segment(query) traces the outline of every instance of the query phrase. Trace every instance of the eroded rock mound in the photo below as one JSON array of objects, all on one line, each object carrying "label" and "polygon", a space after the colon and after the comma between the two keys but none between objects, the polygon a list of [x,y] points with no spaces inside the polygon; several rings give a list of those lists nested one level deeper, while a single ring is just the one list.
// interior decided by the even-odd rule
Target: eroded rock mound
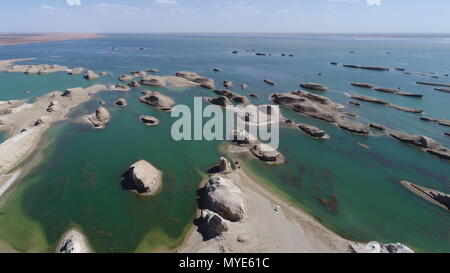
[{"label": "eroded rock mound", "polygon": [[70,231],[66,233],[63,239],[57,250],[58,253],[89,253],[90,249],[85,238],[83,234],[76,230],[70,230]]},{"label": "eroded rock mound", "polygon": [[99,129],[104,128],[111,118],[110,114],[107,109],[101,106],[97,108],[95,112],[87,117],[87,119],[91,122],[94,127]]},{"label": "eroded rock mound", "polygon": [[358,87],[371,89],[375,87],[374,85],[367,83],[366,83],[355,82],[350,84],[353,86],[354,86]]},{"label": "eroded rock mound", "polygon": [[140,119],[145,125],[150,126],[155,126],[159,124],[161,122],[158,119],[152,116],[141,116]]},{"label": "eroded rock mound", "polygon": [[203,199],[205,203],[204,205],[210,210],[215,212],[225,219],[234,222],[241,220],[244,218],[247,212],[247,201],[244,195],[238,187],[229,179],[217,175],[210,177],[203,189]]},{"label": "eroded rock mound", "polygon": [[450,211],[450,194],[446,194],[442,192],[432,189],[417,185],[407,181],[402,180],[401,183],[403,185],[409,190],[417,195],[422,198],[448,211]]},{"label": "eroded rock mound", "polygon": [[134,77],[130,75],[120,75],[118,79],[120,80],[118,81],[130,81],[134,79]]},{"label": "eroded rock mound", "polygon": [[314,137],[321,138],[325,138],[327,135],[325,131],[314,126],[304,123],[298,123],[297,126],[300,130]]},{"label": "eroded rock mound", "polygon": [[278,151],[270,146],[264,143],[259,143],[250,147],[250,151],[259,159],[266,162],[274,164],[279,164],[284,163],[284,158],[282,154]]},{"label": "eroded rock mound", "polygon": [[225,89],[216,89],[218,90],[214,90],[213,92],[219,95],[227,97],[229,100],[234,102],[246,105],[249,104],[249,101],[247,97],[241,95],[230,91]]},{"label": "eroded rock mound", "polygon": [[233,104],[231,102],[227,97],[223,96],[219,96],[221,97],[210,98],[206,98],[206,100],[212,104],[217,105],[224,107],[231,105]]},{"label": "eroded rock mound", "polygon": [[215,88],[215,84],[214,80],[210,78],[202,77],[196,73],[187,71],[180,71],[176,73],[176,76],[179,77],[186,79],[189,81],[194,82],[200,84],[201,87],[209,89],[213,89]]},{"label": "eroded rock mound", "polygon": [[199,226],[198,224],[199,231],[203,236],[205,240],[209,240],[213,238],[221,235],[229,229],[227,221],[218,214],[209,210],[201,210],[201,216],[199,220]]},{"label": "eroded rock mound", "polygon": [[144,196],[150,196],[155,194],[159,191],[162,186],[162,172],[156,168],[148,162],[144,160],[140,160],[129,167],[129,168],[122,176],[122,185],[125,189],[134,191]]},{"label": "eroded rock mound", "polygon": [[318,91],[325,91],[329,89],[325,86],[321,84],[317,83],[307,82],[308,83],[304,83],[300,84],[301,87],[306,89]]},{"label": "eroded rock mound", "polygon": [[151,91],[147,90],[142,92],[146,95],[140,97],[139,100],[141,102],[149,105],[155,108],[165,111],[170,111],[172,110],[175,103],[173,99],[160,93],[156,91]]},{"label": "eroded rock mound", "polygon": [[115,104],[120,107],[126,107],[127,105],[127,101],[123,98],[118,98],[120,99],[116,100]]},{"label": "eroded rock mound", "polygon": [[92,70],[89,70],[84,74],[84,78],[88,80],[94,80],[99,78],[100,76],[93,71]]}]

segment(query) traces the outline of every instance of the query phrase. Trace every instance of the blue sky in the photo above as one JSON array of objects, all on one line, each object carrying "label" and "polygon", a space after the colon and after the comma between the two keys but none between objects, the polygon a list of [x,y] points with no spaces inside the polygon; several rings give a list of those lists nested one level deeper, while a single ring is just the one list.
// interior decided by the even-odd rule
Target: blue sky
[{"label": "blue sky", "polygon": [[126,0],[2,0],[0,6],[0,32],[315,32],[396,33],[439,33],[450,32],[450,0]]}]

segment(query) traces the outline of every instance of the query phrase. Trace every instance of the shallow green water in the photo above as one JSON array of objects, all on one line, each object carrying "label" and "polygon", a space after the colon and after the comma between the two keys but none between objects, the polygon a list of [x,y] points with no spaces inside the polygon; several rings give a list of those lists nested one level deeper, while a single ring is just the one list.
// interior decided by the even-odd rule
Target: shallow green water
[{"label": "shallow green water", "polygon": [[[177,246],[192,222],[196,206],[196,191],[204,173],[219,158],[218,142],[195,141],[175,143],[169,134],[173,120],[168,113],[159,112],[137,102],[140,88],[127,93],[103,92],[71,114],[74,119],[95,109],[100,98],[106,100],[113,119],[105,130],[95,130],[84,124],[67,121],[59,123],[49,131],[44,142],[48,143],[27,164],[37,163],[0,205],[0,238],[21,251],[53,251],[61,235],[73,225],[81,228],[96,251],[108,252],[148,251]],[[443,135],[445,127],[420,121],[416,115],[376,105],[364,104],[359,108],[348,105],[344,92],[364,94],[405,106],[423,108],[428,116],[450,119],[449,95],[414,83],[419,77],[403,75],[395,71],[380,72],[346,69],[329,65],[330,60],[342,63],[407,67],[411,71],[431,71],[448,74],[450,45],[444,40],[371,39],[365,40],[340,37],[187,35],[114,35],[105,39],[59,42],[37,46],[23,45],[6,47],[1,58],[37,57],[36,63],[56,63],[73,67],[80,66],[120,74],[140,69],[159,68],[163,76],[181,70],[191,70],[215,79],[218,84],[225,79],[234,81],[236,86],[245,81],[251,86],[246,93],[257,92],[262,98],[251,101],[256,104],[267,103],[266,97],[272,92],[296,90],[299,82],[317,81],[331,88],[325,95],[359,115],[359,120],[381,123],[393,129],[430,136],[450,147],[450,138]],[[285,128],[281,130],[281,152],[287,157],[284,165],[273,167],[254,160],[245,159],[246,163],[263,182],[313,215],[327,226],[345,237],[361,241],[402,242],[418,251],[450,252],[450,216],[447,212],[421,199],[404,189],[397,181],[404,179],[449,193],[450,171],[447,162],[385,136],[367,137],[356,136],[326,123],[299,116],[287,110],[282,110],[287,117],[315,125],[327,131],[332,138],[327,141],[315,140],[296,130]],[[115,83],[115,78],[104,77],[93,82],[84,81],[81,76],[68,76],[63,73],[41,76],[0,73],[2,81],[0,100],[34,97],[55,90],[98,83]],[[133,162],[145,158],[164,172],[164,188],[160,194],[151,198],[143,198],[121,189],[120,176]],[[401,87],[405,90],[426,94],[421,100],[355,88],[348,84],[353,81],[369,82],[384,87]],[[191,105],[193,96],[211,95],[210,91],[198,87],[181,90],[159,90],[174,98],[176,102]],[[159,127],[145,127],[137,118],[143,114],[153,115],[162,121]],[[241,50],[253,48],[274,53],[271,58],[260,58]],[[113,101],[124,95],[130,105],[123,109],[113,107]],[[275,88],[263,83],[264,77],[278,82]],[[293,53],[293,58],[274,56],[280,52]],[[243,52],[235,56],[228,52],[236,48]],[[210,72],[212,67],[222,67],[221,73]],[[112,46],[119,47],[118,53],[106,50]],[[433,81],[447,82],[448,77]],[[358,142],[368,145],[370,149],[363,148]],[[141,46],[147,49],[143,52],[136,51]],[[30,90],[32,94],[24,94],[22,90]],[[351,48],[357,54],[347,54]]]}]

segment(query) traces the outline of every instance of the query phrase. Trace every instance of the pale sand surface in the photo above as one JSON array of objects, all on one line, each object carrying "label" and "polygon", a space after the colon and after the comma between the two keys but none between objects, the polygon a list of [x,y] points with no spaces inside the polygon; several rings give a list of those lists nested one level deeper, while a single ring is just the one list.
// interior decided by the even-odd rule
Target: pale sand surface
[{"label": "pale sand surface", "polygon": [[[247,175],[242,167],[228,175],[247,197],[249,207],[247,216],[241,221],[230,224],[230,229],[221,236],[207,241],[203,241],[201,234],[197,232],[197,228],[194,226],[183,243],[176,252],[199,252],[203,253],[228,252],[233,253],[284,252],[306,253],[313,252],[352,252],[348,245],[353,243],[341,237],[325,227],[314,218],[276,195]],[[238,242],[238,237],[245,238],[245,242]],[[280,207],[280,211],[275,211],[276,206]]]},{"label": "pale sand surface", "polygon": [[69,40],[86,39],[95,38],[99,38],[104,37],[104,35],[93,33],[83,33],[85,34],[79,33],[39,33],[37,34],[0,34],[0,46],[3,45],[25,44],[32,43],[48,42]]},{"label": "pale sand surface", "polygon": [[[51,92],[39,97],[31,104],[25,103],[9,109],[10,113],[1,116],[0,129],[8,132],[9,139],[0,144],[0,175],[7,173],[15,167],[33,151],[43,133],[55,122],[64,119],[67,113],[73,108],[90,99],[91,95],[99,91],[108,89],[103,85],[95,85],[84,89],[82,88],[77,88],[76,92],[72,92],[72,97],[61,97],[62,92],[58,91]],[[56,102],[58,106],[55,111],[49,112],[47,110],[51,102]],[[34,125],[40,118],[44,123],[39,125]]]}]

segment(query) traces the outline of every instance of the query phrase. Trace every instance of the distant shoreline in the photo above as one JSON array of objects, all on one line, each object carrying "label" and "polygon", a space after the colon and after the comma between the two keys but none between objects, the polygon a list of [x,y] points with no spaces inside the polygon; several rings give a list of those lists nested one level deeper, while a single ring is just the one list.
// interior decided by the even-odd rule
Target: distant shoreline
[{"label": "distant shoreline", "polygon": [[46,42],[62,41],[73,40],[84,39],[101,38],[106,36],[102,34],[92,33],[34,33],[26,34],[6,33],[8,34],[2,33],[4,34],[0,34],[0,46],[11,45],[26,44]]}]

